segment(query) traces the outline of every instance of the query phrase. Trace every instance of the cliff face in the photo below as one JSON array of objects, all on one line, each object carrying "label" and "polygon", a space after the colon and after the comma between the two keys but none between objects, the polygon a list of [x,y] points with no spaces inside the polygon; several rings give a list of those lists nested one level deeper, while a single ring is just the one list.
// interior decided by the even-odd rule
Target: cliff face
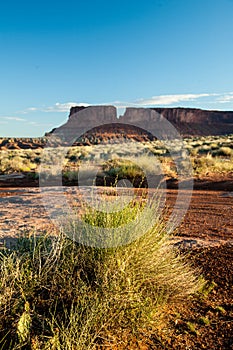
[{"label": "cliff face", "polygon": [[90,126],[88,125],[96,126],[113,123],[117,121],[116,115],[116,111],[115,107],[111,106],[94,106],[92,107],[72,107],[70,111],[68,123],[67,124],[73,125],[79,128],[84,128]]},{"label": "cliff face", "polygon": [[57,136],[62,145],[85,145],[114,142],[122,143],[127,139],[132,139],[139,142],[157,139],[172,139],[179,138],[179,134],[184,137],[195,136],[224,135],[229,134],[233,134],[233,111],[216,111],[186,108],[127,108],[123,116],[117,117],[116,108],[113,106],[91,106],[87,107],[71,107],[70,114],[67,123],[49,133]]},{"label": "cliff face", "polygon": [[[176,137],[177,132],[185,137],[192,136],[199,136],[218,135],[233,134],[233,111],[216,111],[187,108],[127,108],[125,114],[119,118],[117,118],[116,108],[112,106],[98,106],[84,107],[77,106],[71,108],[68,120],[62,127],[55,128],[45,135],[57,135],[61,140],[61,144],[66,145],[74,144],[75,145],[85,145],[114,142],[123,143],[127,139],[132,139],[139,142],[153,140],[153,139],[166,137],[169,132],[169,137]],[[43,148],[46,141],[45,139],[2,139],[0,142],[0,149]],[[163,117],[167,122],[163,123]],[[53,146],[53,140],[51,140],[51,146]],[[54,145],[57,145],[57,141],[54,141]]]},{"label": "cliff face", "polygon": [[[118,119],[116,116],[116,109],[111,106],[95,106],[93,107],[75,107],[71,108],[68,124],[70,123],[79,128],[85,126],[89,123],[95,127],[94,133],[101,134],[111,133],[112,131],[117,129],[115,124],[118,124],[118,130],[120,127],[121,132],[132,134],[138,134],[137,127],[148,131],[156,132],[159,127],[161,127],[161,115],[170,123],[173,125],[182,136],[203,136],[229,134],[233,133],[233,111],[225,111],[205,110],[190,108],[127,108],[125,114]],[[82,116],[78,113],[86,111]],[[102,124],[113,124],[108,126]]]},{"label": "cliff face", "polygon": [[185,123],[206,123],[210,124],[218,122],[219,123],[233,123],[233,111],[224,111],[206,110],[190,108],[156,108],[152,109],[154,110],[161,114],[171,122],[178,123],[182,122]]},{"label": "cliff face", "polygon": [[229,134],[233,133],[233,111],[224,111],[206,110],[187,108],[156,108],[154,110],[161,114],[175,126],[180,133],[184,136],[201,136],[216,135]]}]

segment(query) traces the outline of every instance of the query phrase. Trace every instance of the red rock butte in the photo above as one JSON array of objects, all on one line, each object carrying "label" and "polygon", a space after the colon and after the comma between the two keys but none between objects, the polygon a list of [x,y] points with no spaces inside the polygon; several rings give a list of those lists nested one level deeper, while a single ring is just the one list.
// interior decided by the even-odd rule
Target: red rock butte
[{"label": "red rock butte", "polygon": [[[175,136],[180,134],[182,137],[201,136],[212,136],[233,134],[233,111],[204,110],[193,108],[126,108],[125,114],[118,118],[116,107],[112,106],[103,106],[75,106],[71,108],[68,120],[65,124],[45,134],[46,136],[63,134],[68,137],[72,135],[74,141],[71,145],[87,145],[114,142],[121,142],[127,139],[131,139],[140,142],[150,141],[159,138],[167,137],[168,132],[170,137]],[[4,138],[0,140],[0,149],[34,149],[44,147],[46,142],[47,137],[34,139],[30,138]],[[166,123],[162,123],[165,119]]]},{"label": "red rock butte", "polygon": [[192,108],[126,108],[125,114],[117,118],[116,108],[113,106],[91,106],[87,107],[81,106],[77,106],[71,108],[67,123],[58,128],[53,130],[52,133],[59,134],[59,132],[70,133],[76,133],[79,137],[77,144],[96,144],[111,140],[119,141],[123,138],[133,139],[136,141],[147,141],[162,137],[166,137],[169,132],[169,137],[180,135],[184,137],[195,136],[224,135],[233,133],[233,111],[204,110]]}]

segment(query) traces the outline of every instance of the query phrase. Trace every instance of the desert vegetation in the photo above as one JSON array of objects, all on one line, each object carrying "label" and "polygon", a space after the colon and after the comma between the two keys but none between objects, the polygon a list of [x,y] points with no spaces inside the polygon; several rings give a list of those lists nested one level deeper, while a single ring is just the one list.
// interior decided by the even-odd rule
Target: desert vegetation
[{"label": "desert vegetation", "polygon": [[66,148],[51,148],[45,155],[42,148],[32,149],[2,149],[0,155],[0,174],[23,173],[32,178],[38,178],[38,174],[41,162],[47,166],[46,171],[54,176],[61,171],[59,163],[61,158],[59,151],[63,154],[62,167],[62,173],[64,181],[72,182],[78,180],[78,173],[81,168],[84,177],[93,179],[93,168],[98,179],[105,179],[110,178],[111,180],[108,184],[113,185],[115,179],[127,178],[131,180],[137,178],[137,184],[146,184],[142,181],[150,174],[158,175],[163,173],[166,178],[177,178],[178,172],[175,162],[182,158],[182,152],[187,151],[193,168],[193,176],[200,177],[213,174],[225,174],[233,172],[233,135],[227,136],[216,136],[185,138],[182,145],[176,140],[169,142],[169,149],[166,142],[156,141],[144,142],[140,143],[133,141],[125,141],[124,147],[119,143],[68,147]]},{"label": "desert vegetation", "polygon": [[[30,349],[35,350],[124,349],[175,348],[179,349],[198,348],[218,348],[228,349],[231,343],[228,333],[232,312],[231,286],[232,274],[220,269],[227,267],[226,260],[230,263],[232,255],[231,246],[202,249],[184,256],[179,250],[171,245],[171,234],[165,230],[165,223],[158,214],[153,226],[147,229],[145,223],[153,221],[156,201],[151,201],[147,215],[143,211],[146,204],[132,200],[125,208],[117,208],[112,212],[97,210],[88,205],[81,211],[83,226],[67,220],[61,228],[58,235],[38,237],[35,232],[18,238],[16,245],[9,248],[3,247],[0,251],[0,350]],[[27,149],[2,149],[0,153],[0,176],[13,173],[22,174],[30,178],[37,178],[42,162],[45,176],[56,177],[61,170],[59,163],[61,159],[63,180],[72,183],[76,183],[83,179],[91,185],[96,177],[113,186],[121,179],[138,180],[135,186],[145,186],[148,174],[158,176],[162,173],[168,178],[177,178],[176,160],[182,156],[183,149],[189,153],[195,178],[232,173],[233,165],[233,135],[223,136],[199,137],[183,139],[184,149],[175,141],[168,146],[173,152],[173,160],[168,149],[159,141],[139,143],[135,142],[125,142],[124,148],[119,144],[76,146],[68,148],[52,148],[45,154],[43,148]],[[93,235],[93,229],[97,227],[114,230],[112,234],[103,237]],[[209,281],[204,281],[199,269],[194,269],[190,262],[199,268],[201,264]],[[131,227],[132,237],[127,242],[123,238],[129,234],[127,227]],[[89,244],[79,243],[84,234]],[[129,224],[136,220],[135,227]],[[219,333],[224,336],[218,340]],[[101,240],[107,244],[100,244]]]},{"label": "desert vegetation", "polygon": [[[10,249],[2,249],[0,256],[0,347],[3,350],[18,349],[41,349],[68,350],[111,348],[126,349],[139,348],[140,339],[151,334],[157,339],[168,336],[166,317],[170,309],[175,310],[189,300],[195,294],[202,293],[204,286],[203,279],[198,278],[198,272],[193,270],[186,261],[169,243],[169,232],[165,231],[164,223],[159,216],[153,226],[145,232],[145,222],[138,222],[140,234],[125,245],[113,244],[110,236],[109,247],[99,248],[78,243],[77,234],[82,234],[76,226],[76,241],[67,238],[66,227],[62,228],[57,238],[29,236],[19,238],[16,245]],[[135,220],[143,209],[142,205],[130,202],[127,207],[114,213],[103,212],[86,207],[82,214],[82,219],[87,225],[90,235],[93,227],[116,228],[126,234],[125,228],[130,220]]]}]

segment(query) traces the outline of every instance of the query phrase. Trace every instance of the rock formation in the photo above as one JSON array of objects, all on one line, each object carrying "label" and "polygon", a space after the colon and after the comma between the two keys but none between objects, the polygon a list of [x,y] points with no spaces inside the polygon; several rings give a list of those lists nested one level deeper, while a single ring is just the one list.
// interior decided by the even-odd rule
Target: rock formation
[{"label": "rock formation", "polygon": [[[88,107],[71,107],[70,114],[67,123],[63,125],[60,129],[68,133],[77,132],[79,138],[78,143],[87,144],[94,144],[111,139],[132,138],[138,141],[143,141],[150,140],[157,137],[166,137],[168,133],[171,137],[177,133],[185,137],[192,136],[201,136],[229,134],[233,133],[233,111],[225,111],[205,110],[190,108],[127,108],[125,114],[117,119],[116,108],[112,106],[92,106]],[[59,128],[55,131],[59,133]]]},{"label": "rock formation", "polygon": [[[216,135],[229,134],[233,133],[233,111],[228,111],[206,110],[191,108],[127,108],[125,114],[118,119],[116,116],[115,108],[111,106],[95,106],[91,107],[72,107],[70,111],[69,120],[73,122],[77,125],[84,126],[85,122],[83,124],[81,113],[79,118],[79,112],[85,110],[86,120],[88,117],[88,122],[98,125],[109,124],[113,123],[122,124],[120,123],[133,125],[141,127],[147,130],[151,128],[156,128],[161,115],[169,122],[180,132],[182,136],[199,136]],[[153,111],[156,113],[151,113]]]},{"label": "rock formation", "polygon": [[[178,133],[184,137],[233,134],[233,111],[204,110],[192,108],[127,108],[125,114],[117,119],[116,107],[112,106],[91,106],[87,107],[81,106],[77,106],[71,108],[68,120],[62,127],[55,128],[45,135],[58,135],[61,139],[61,143],[65,145],[69,144],[82,145],[96,144],[107,142],[121,142],[126,139],[132,139],[136,141],[148,141],[153,139],[166,137],[168,133],[170,137]],[[42,148],[46,142],[46,138],[34,139],[18,139],[4,139],[0,140],[0,149]],[[50,146],[56,145],[56,142]]]},{"label": "rock formation", "polygon": [[233,111],[228,111],[206,110],[191,108],[154,108],[155,111],[163,115],[168,121],[172,123],[183,136],[203,136],[214,135],[233,134]]}]

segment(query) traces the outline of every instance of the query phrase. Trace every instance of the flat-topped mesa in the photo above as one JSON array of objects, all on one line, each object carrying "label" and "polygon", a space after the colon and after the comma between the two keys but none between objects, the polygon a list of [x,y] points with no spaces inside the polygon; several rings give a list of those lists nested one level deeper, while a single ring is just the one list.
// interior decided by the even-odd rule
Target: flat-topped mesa
[{"label": "flat-topped mesa", "polygon": [[[179,133],[183,136],[203,136],[214,135],[233,134],[233,111],[228,111],[206,110],[191,108],[149,108],[148,110],[152,110],[162,116],[176,128]],[[128,121],[132,122],[138,120],[139,120],[141,112],[134,108],[128,108],[123,118],[125,122]],[[152,113],[151,117],[146,118],[149,124],[149,120],[154,123],[154,127],[156,127],[156,122],[157,118]]]},{"label": "flat-topped mesa", "polygon": [[[121,140],[129,139],[133,139],[137,141],[146,141],[151,140],[152,136],[135,121],[133,123],[129,121],[124,122],[124,117],[118,118],[116,107],[112,106],[93,106],[83,107],[77,106],[79,107],[72,107],[69,114],[68,122],[60,129],[70,131],[70,133],[76,130],[78,134],[82,133],[83,136],[79,139],[78,143],[90,144],[114,140],[114,142],[121,142]],[[141,114],[146,112],[151,113],[150,109],[141,109],[140,120],[142,121],[146,119]],[[136,113],[138,114],[140,110],[136,109]],[[58,128],[56,132],[60,132]]]},{"label": "flat-topped mesa", "polygon": [[[62,144],[69,144],[69,140],[73,141],[77,145],[87,145],[114,142],[120,143],[127,139],[139,142],[149,141],[161,137],[166,136],[167,128],[170,122],[176,131],[183,137],[196,136],[226,135],[233,134],[233,111],[228,111],[206,110],[191,108],[127,108],[123,116],[117,118],[116,107],[112,106],[75,106],[71,108],[68,120],[65,124],[45,134],[45,136],[53,135],[56,139],[56,135],[61,136]],[[45,138],[35,139],[14,139],[10,138],[0,140],[0,149],[43,148],[47,141]],[[169,123],[163,124],[163,116]],[[53,147],[53,138],[49,138]],[[168,132],[172,137],[171,127]],[[55,139],[54,145],[57,144]]]},{"label": "flat-topped mesa", "polygon": [[[100,125],[98,129],[101,133],[101,125],[110,123],[127,124],[139,126],[147,130],[151,128],[153,123],[153,128],[156,128],[161,120],[161,115],[176,128],[179,133],[184,136],[201,136],[216,135],[229,134],[233,133],[233,111],[201,110],[203,109],[189,108],[183,108],[179,107],[175,108],[127,108],[125,114],[117,119],[115,106],[99,106],[87,107],[81,106],[83,107],[72,107],[70,111],[69,121],[72,120],[76,126],[81,126],[87,122],[94,123],[94,125]],[[82,118],[80,112],[85,109],[85,120],[81,121]],[[102,129],[106,129],[104,126]]]},{"label": "flat-topped mesa", "polygon": [[205,110],[190,108],[127,108],[123,116],[117,117],[117,111],[115,106],[77,106],[71,108],[68,120],[64,125],[53,130],[50,134],[58,135],[65,143],[69,139],[68,143],[74,140],[75,145],[81,144],[86,145],[110,142],[121,142],[130,139],[140,142],[149,141],[158,138],[175,138],[180,135],[184,137],[195,136],[224,135],[229,134],[233,134],[233,111],[227,111]]},{"label": "flat-topped mesa", "polygon": [[163,115],[167,120],[173,124],[180,133],[184,136],[203,136],[216,135],[233,134],[233,111],[228,111],[206,110],[191,108],[154,108],[155,111]]},{"label": "flat-topped mesa", "polygon": [[183,108],[179,107],[177,108],[154,108],[152,109],[161,114],[170,121],[176,122],[197,123],[201,123],[205,122],[210,123],[220,122],[229,123],[233,123],[233,111],[226,111],[210,110],[206,110],[194,108]]}]

